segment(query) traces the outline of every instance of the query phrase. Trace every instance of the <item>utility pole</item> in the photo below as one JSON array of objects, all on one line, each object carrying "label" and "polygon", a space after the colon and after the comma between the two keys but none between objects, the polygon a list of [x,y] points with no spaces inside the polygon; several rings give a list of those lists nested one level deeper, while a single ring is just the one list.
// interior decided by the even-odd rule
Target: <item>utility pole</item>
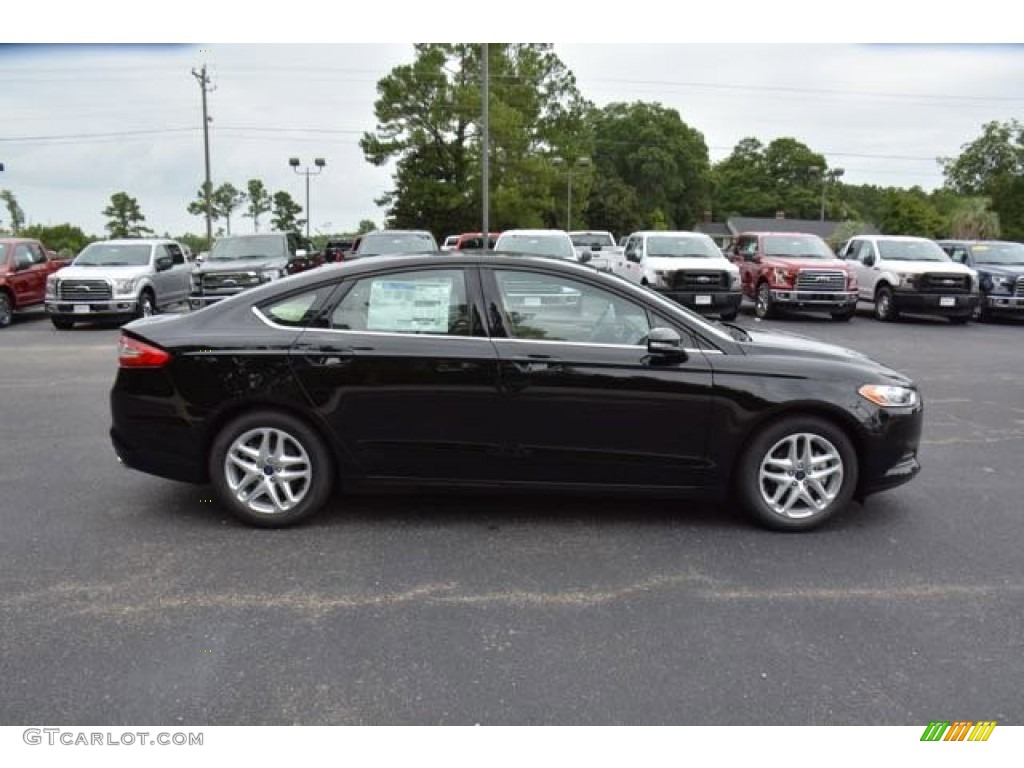
[{"label": "utility pole", "polygon": [[489,49],[487,43],[482,43],[482,138],[481,142],[482,180],[482,240],[485,251],[489,246],[489,96]]},{"label": "utility pole", "polygon": [[209,128],[210,119],[207,110],[207,93],[212,90],[205,63],[200,70],[192,69],[192,74],[197,80],[201,88],[205,166],[205,181],[203,186],[206,218],[206,233],[207,249],[212,248],[212,227],[211,208],[212,204],[211,197],[212,187],[210,167]]}]

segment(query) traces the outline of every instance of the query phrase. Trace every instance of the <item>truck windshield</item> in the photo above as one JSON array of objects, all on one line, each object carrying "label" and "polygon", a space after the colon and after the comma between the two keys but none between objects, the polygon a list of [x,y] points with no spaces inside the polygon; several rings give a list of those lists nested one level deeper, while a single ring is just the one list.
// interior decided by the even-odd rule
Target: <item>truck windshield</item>
[{"label": "truck windshield", "polygon": [[235,236],[216,240],[213,245],[208,258],[214,261],[287,256],[286,239],[283,235],[252,235],[250,236]]},{"label": "truck windshield", "polygon": [[647,256],[653,257],[722,258],[721,252],[711,239],[699,236],[685,236],[656,235],[647,237]]},{"label": "truck windshield", "polygon": [[147,244],[129,244],[95,243],[86,247],[72,263],[76,266],[144,266],[149,264],[151,251],[151,246]]},{"label": "truck windshield", "polygon": [[574,246],[579,247],[590,248],[597,247],[602,248],[615,246],[615,242],[611,235],[606,233],[578,233],[570,235]]},{"label": "truck windshield", "polygon": [[951,260],[936,242],[929,240],[889,240],[879,239],[877,243],[880,255],[883,259],[897,261],[923,261],[946,262]]},{"label": "truck windshield", "polygon": [[537,234],[514,233],[501,235],[495,249],[502,252],[519,253],[531,255],[548,256],[569,260],[576,260],[576,253],[571,241],[566,234]]},{"label": "truck windshield", "polygon": [[797,236],[768,236],[764,238],[764,252],[768,256],[815,259],[836,259],[835,255],[829,248],[826,243],[816,236],[806,235]]},{"label": "truck windshield", "polygon": [[403,233],[382,231],[364,235],[357,250],[357,256],[369,256],[391,254],[428,252],[437,250],[433,237],[426,233]]},{"label": "truck windshield", "polygon": [[976,263],[1003,265],[1019,265],[1024,264],[1024,246],[1018,243],[1004,242],[996,243],[991,243],[973,245],[972,250]]}]

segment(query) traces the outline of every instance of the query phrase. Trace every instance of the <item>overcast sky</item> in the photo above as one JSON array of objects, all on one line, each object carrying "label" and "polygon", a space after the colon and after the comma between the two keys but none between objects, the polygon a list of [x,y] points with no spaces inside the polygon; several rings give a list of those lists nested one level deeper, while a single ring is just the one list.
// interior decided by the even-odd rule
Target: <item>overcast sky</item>
[{"label": "overcast sky", "polygon": [[[272,192],[283,188],[305,206],[305,180],[287,165],[292,155],[311,167],[315,157],[325,157],[328,167],[311,181],[311,224],[315,231],[346,231],[365,218],[381,223],[385,213],[372,202],[390,187],[390,172],[367,164],[357,144],[361,133],[374,128],[375,85],[393,66],[413,60],[412,44],[213,44],[168,46],[17,45],[0,47],[0,163],[0,187],[14,192],[30,224],[71,223],[100,236],[106,219],[100,214],[114,192],[124,191],[137,199],[149,225],[159,233],[204,232],[204,221],[185,212],[204,178],[199,87],[190,70],[207,63],[215,89],[210,95],[212,175],[215,186],[228,180],[242,189],[249,178],[261,178]],[[599,106],[614,101],[655,101],[678,110],[684,121],[703,133],[713,162],[727,156],[738,140],[751,135],[766,143],[779,136],[793,136],[827,157],[830,167],[845,168],[845,182],[935,188],[943,183],[936,157],[958,154],[962,145],[977,138],[985,121],[1019,118],[1024,101],[1024,47],[991,45],[872,45],[841,43],[768,46],[749,42],[734,44],[556,44],[556,52],[577,77],[581,93]],[[234,231],[251,231],[251,221],[236,215]],[[0,208],[0,224],[10,223],[6,210]]]}]

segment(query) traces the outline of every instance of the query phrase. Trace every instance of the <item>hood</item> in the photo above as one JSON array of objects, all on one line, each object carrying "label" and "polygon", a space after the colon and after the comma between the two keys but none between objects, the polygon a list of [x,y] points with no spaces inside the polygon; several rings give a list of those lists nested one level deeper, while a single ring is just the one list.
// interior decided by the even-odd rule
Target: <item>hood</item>
[{"label": "hood", "polygon": [[761,264],[768,267],[778,267],[808,269],[821,269],[849,271],[847,262],[839,259],[828,259],[779,256],[768,256],[763,258]]},{"label": "hood", "polygon": [[287,257],[280,255],[272,256],[254,257],[236,260],[216,260],[206,259],[194,270],[201,273],[258,271],[262,269],[284,269],[288,261]]},{"label": "hood", "polygon": [[713,270],[724,271],[737,274],[739,270],[736,266],[723,257],[719,258],[705,257],[658,257],[646,256],[643,263],[645,268],[657,271],[672,272],[683,270]]},{"label": "hood", "polygon": [[1014,277],[1024,275],[1024,264],[1005,265],[999,264],[994,264],[976,263],[975,269],[980,273],[985,273],[991,275]]},{"label": "hood", "polygon": [[899,273],[902,272],[918,274],[925,273],[935,273],[975,275],[977,271],[957,262],[917,261],[890,260],[885,262],[884,271]]},{"label": "hood", "polygon": [[86,266],[72,265],[63,268],[54,273],[62,280],[80,278],[96,279],[111,278],[130,278],[143,276],[151,273],[151,269],[148,265],[138,266]]}]

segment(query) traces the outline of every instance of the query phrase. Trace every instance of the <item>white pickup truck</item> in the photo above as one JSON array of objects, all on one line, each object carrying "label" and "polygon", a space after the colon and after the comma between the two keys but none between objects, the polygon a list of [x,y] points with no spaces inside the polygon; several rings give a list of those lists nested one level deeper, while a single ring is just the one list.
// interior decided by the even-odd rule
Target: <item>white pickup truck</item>
[{"label": "white pickup truck", "polygon": [[[578,259],[601,271],[613,272],[613,265],[623,252],[623,248],[617,244],[615,239],[611,232],[607,231],[586,230],[568,232],[576,250]],[[589,261],[583,258],[585,252],[590,254]]]}]

